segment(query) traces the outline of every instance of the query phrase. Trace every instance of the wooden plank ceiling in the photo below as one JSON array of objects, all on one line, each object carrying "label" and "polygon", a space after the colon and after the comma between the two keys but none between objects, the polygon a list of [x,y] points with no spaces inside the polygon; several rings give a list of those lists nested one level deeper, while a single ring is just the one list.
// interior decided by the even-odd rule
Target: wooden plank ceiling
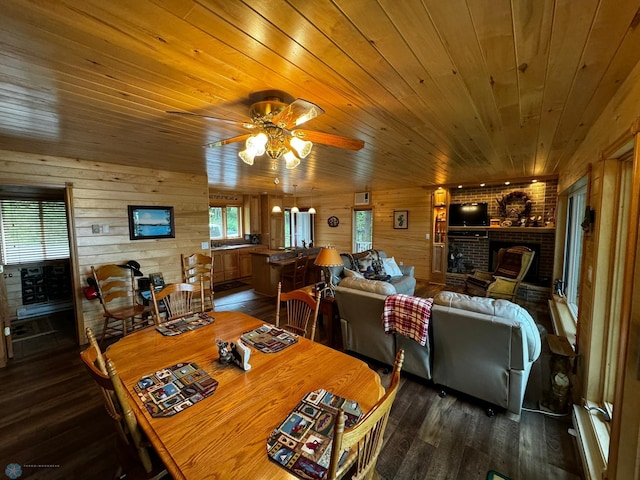
[{"label": "wooden plank ceiling", "polygon": [[[218,188],[245,192],[272,191],[276,175],[287,192],[297,183],[299,195],[313,188],[316,194],[552,176],[577,147],[598,115],[639,60],[639,0],[180,0],[3,0],[0,16],[0,148],[195,173],[207,172],[210,183]],[[298,168],[286,171],[283,160],[272,161],[263,155],[250,167],[237,158],[243,142],[203,149],[207,143],[248,133],[231,123],[165,113],[174,110],[247,122],[251,98],[271,88],[317,103],[327,112],[305,124],[304,128],[363,140],[367,145],[358,152],[317,144]]]}]

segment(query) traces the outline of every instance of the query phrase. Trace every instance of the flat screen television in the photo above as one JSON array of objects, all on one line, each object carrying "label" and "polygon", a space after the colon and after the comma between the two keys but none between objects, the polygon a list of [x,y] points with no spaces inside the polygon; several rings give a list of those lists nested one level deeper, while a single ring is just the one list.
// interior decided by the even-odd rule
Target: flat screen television
[{"label": "flat screen television", "polygon": [[449,206],[449,213],[448,222],[449,226],[460,227],[474,227],[489,226],[488,203],[477,202],[479,203],[451,204]]}]

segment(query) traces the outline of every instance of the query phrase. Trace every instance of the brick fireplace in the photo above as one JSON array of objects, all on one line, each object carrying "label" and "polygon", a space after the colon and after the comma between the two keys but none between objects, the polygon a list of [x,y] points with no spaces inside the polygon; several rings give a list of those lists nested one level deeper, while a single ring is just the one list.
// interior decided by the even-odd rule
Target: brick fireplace
[{"label": "brick fireplace", "polygon": [[449,237],[449,257],[454,256],[459,260],[454,265],[450,259],[448,271],[452,273],[468,273],[475,268],[484,271],[494,271],[497,258],[497,249],[505,246],[524,245],[533,249],[536,253],[530,272],[525,279],[526,283],[544,287],[551,287],[552,281],[555,230],[539,229],[532,228],[499,228],[489,229],[486,238],[470,237]]},{"label": "brick fireplace", "polygon": [[[536,252],[533,263],[525,279],[525,283],[541,287],[552,287],[555,238],[555,229],[539,227],[495,227],[469,232],[456,232],[449,229],[448,246],[449,260],[448,273],[465,274],[474,269],[493,271],[496,266],[498,249],[508,246],[522,245],[530,247]],[[489,206],[489,214],[491,218],[500,218],[497,200],[514,191],[524,192],[532,202],[531,215],[541,217],[545,220],[554,214],[557,203],[557,180],[550,180],[543,182],[515,184],[509,186],[477,187],[451,190],[450,203],[487,202]],[[448,278],[446,283],[460,283],[460,279]]]}]

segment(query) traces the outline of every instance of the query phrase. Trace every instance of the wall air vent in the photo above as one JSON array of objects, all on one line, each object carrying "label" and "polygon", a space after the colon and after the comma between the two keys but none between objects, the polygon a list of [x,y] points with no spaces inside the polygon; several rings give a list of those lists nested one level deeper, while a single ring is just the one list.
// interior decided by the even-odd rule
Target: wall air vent
[{"label": "wall air vent", "polygon": [[358,206],[365,205],[369,205],[370,203],[370,192],[361,192],[355,194],[354,205]]}]

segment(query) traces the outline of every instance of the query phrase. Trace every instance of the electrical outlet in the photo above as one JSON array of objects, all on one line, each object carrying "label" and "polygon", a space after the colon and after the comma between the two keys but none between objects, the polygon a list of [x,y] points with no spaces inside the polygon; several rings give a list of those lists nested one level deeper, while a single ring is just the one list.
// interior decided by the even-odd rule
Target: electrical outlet
[{"label": "electrical outlet", "polygon": [[204,251],[205,250],[209,249],[209,242],[203,242],[201,243],[201,247]]},{"label": "electrical outlet", "polygon": [[105,234],[110,232],[110,226],[107,224],[103,224],[102,227],[102,233],[106,233]]},{"label": "electrical outlet", "polygon": [[427,233],[425,234],[426,240],[430,240],[430,235],[431,234]]}]

